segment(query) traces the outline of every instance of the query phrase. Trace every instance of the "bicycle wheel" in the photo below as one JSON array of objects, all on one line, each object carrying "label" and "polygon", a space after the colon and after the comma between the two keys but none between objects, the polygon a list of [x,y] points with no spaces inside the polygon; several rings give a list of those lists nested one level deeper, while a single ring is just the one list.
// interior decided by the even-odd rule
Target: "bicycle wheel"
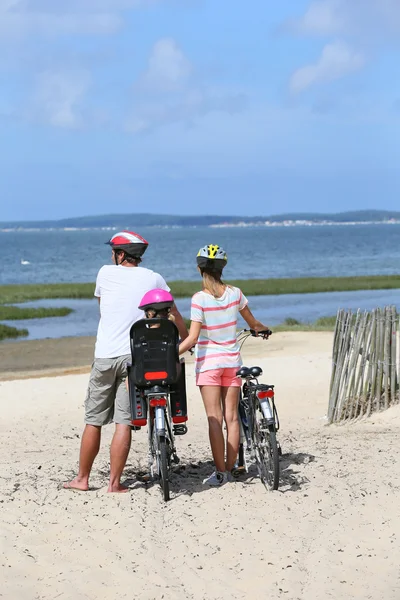
[{"label": "bicycle wheel", "polygon": [[168,463],[167,452],[167,444],[165,436],[158,436],[158,447],[159,455],[158,453],[159,469],[160,482],[162,489],[165,502],[170,500],[169,477]]},{"label": "bicycle wheel", "polygon": [[238,470],[243,469],[245,469],[245,454],[244,447],[243,443],[240,443],[239,448],[237,466],[238,464]]},{"label": "bicycle wheel", "polygon": [[238,411],[240,431],[240,440],[237,465],[238,470],[242,470],[247,468],[245,454],[245,449],[244,445],[247,443],[248,433],[248,428],[245,408],[242,394],[242,390],[240,390],[239,396]]},{"label": "bicycle wheel", "polygon": [[279,485],[279,476],[280,472],[279,459],[279,452],[274,425],[268,425],[262,414],[259,405],[255,415],[253,426],[253,434],[255,457],[257,466],[261,480],[267,490],[277,490]]}]

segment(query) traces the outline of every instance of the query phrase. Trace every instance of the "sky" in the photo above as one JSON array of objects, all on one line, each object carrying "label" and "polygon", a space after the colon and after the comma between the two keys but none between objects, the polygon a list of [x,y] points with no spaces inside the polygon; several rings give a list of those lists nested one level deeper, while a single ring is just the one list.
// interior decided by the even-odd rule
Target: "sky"
[{"label": "sky", "polygon": [[0,0],[0,220],[37,220],[112,213],[140,212],[182,214],[268,215],[294,211],[333,212],[369,208],[400,210],[400,0],[387,0],[187,0]]}]

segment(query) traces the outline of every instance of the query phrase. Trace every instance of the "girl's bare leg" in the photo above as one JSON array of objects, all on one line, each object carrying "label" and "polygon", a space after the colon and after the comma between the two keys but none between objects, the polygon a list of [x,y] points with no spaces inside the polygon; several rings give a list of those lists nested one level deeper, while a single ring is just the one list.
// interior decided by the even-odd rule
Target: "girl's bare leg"
[{"label": "girl's bare leg", "polygon": [[234,466],[238,455],[240,439],[240,432],[238,416],[239,387],[222,387],[222,398],[223,414],[226,425],[227,433],[226,466],[226,471],[230,472]]},{"label": "girl's bare leg", "polygon": [[223,418],[221,403],[221,387],[217,386],[200,386],[200,390],[208,419],[209,429],[209,436],[211,448],[215,465],[217,471],[224,472],[225,470],[225,448],[223,432],[222,430]]}]

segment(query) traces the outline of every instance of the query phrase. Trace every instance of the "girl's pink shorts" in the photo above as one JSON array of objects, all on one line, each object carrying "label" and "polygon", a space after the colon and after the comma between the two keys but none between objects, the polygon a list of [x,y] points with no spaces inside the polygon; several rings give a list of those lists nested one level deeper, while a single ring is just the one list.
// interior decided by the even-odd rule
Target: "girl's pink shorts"
[{"label": "girl's pink shorts", "polygon": [[224,368],[209,370],[202,372],[196,374],[196,386],[210,386],[233,387],[241,387],[241,378],[236,376],[236,372],[238,371],[239,367],[232,368]]}]

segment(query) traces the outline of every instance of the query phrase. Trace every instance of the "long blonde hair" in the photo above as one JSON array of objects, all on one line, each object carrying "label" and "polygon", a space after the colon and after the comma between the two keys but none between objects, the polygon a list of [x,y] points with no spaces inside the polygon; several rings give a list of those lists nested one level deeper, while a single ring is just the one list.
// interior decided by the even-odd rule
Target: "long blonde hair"
[{"label": "long blonde hair", "polygon": [[213,270],[205,268],[200,268],[200,272],[202,276],[203,282],[203,289],[208,291],[213,297],[217,298],[221,296],[226,287],[226,284],[222,280],[222,271]]}]

